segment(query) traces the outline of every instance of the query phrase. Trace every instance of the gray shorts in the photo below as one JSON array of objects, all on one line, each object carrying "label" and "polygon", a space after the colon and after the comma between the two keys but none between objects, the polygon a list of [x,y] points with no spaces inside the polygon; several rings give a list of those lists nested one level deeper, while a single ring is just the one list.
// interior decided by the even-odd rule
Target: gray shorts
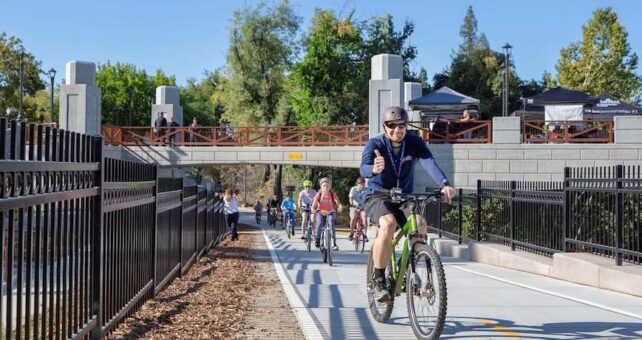
[{"label": "gray shorts", "polygon": [[363,207],[368,217],[372,224],[377,225],[380,217],[387,214],[393,214],[397,222],[399,228],[405,224],[407,220],[407,216],[411,214],[410,207],[407,203],[393,203],[389,195],[375,194],[367,197],[364,203]]},{"label": "gray shorts", "polygon": [[349,215],[351,219],[353,219],[359,216],[360,216],[360,212],[361,210],[360,208],[350,207]]}]

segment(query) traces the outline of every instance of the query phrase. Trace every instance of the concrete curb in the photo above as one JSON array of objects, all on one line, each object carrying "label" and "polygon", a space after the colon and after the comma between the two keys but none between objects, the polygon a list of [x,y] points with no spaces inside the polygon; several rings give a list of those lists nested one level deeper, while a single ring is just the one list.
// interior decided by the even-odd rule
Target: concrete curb
[{"label": "concrete curb", "polygon": [[642,297],[642,266],[633,264],[625,263],[621,266],[616,266],[614,259],[583,253],[557,253],[551,258],[517,250],[513,251],[507,246],[498,244],[474,242],[467,244],[460,244],[456,241],[444,238],[440,238],[435,234],[429,234],[431,245],[442,255],[502,267],[508,268],[600,288]]}]

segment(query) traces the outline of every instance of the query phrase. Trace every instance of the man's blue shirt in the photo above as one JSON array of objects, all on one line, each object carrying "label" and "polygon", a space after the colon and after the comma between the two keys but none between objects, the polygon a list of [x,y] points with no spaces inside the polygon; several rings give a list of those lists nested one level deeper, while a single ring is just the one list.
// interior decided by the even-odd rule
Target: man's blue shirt
[{"label": "man's blue shirt", "polygon": [[[374,190],[387,190],[398,186],[406,193],[412,192],[414,184],[414,169],[416,162],[421,159],[429,161],[422,164],[427,172],[437,183],[442,184],[448,183],[448,179],[434,161],[432,154],[427,147],[424,141],[418,136],[414,134],[406,133],[402,143],[401,152],[399,156],[395,156],[390,139],[383,134],[374,137],[370,139],[363,150],[360,171],[361,176],[369,178],[368,184],[366,190],[366,195],[372,194]],[[375,150],[379,150],[379,152],[385,161],[385,165],[384,169],[381,173],[374,175],[372,172],[375,156]]]}]

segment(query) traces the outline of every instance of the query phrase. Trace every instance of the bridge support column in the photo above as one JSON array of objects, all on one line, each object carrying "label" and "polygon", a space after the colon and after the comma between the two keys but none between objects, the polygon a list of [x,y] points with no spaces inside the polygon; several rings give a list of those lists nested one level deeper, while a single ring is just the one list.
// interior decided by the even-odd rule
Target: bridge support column
[{"label": "bridge support column", "polygon": [[151,126],[154,126],[154,122],[160,112],[164,113],[169,123],[170,118],[181,126],[183,125],[183,109],[180,103],[180,95],[179,88],[174,86],[160,86],[156,88],[156,97],[155,104],[152,105],[151,120]]},{"label": "bridge support column", "polygon": [[71,131],[92,135],[101,135],[101,91],[96,85],[96,71],[95,64],[91,62],[71,61],[66,64],[66,84],[60,85],[59,103],[59,124],[60,128]]},{"label": "bridge support column", "polygon": [[381,115],[384,109],[390,106],[404,106],[403,60],[400,55],[388,54],[380,54],[372,57],[371,62],[371,79],[369,82],[369,136],[372,137],[382,133],[382,128]]}]

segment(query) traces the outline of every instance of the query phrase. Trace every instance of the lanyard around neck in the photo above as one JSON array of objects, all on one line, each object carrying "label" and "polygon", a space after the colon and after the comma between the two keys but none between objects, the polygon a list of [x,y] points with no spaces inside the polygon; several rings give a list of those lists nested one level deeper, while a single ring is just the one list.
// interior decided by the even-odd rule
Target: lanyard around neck
[{"label": "lanyard around neck", "polygon": [[404,157],[405,149],[405,141],[406,140],[402,141],[401,147],[401,151],[399,155],[398,166],[394,159],[393,154],[392,142],[389,138],[385,138],[389,141],[386,144],[387,149],[390,160],[397,178],[397,187],[401,186],[400,185],[400,178],[402,167],[402,161]]}]

